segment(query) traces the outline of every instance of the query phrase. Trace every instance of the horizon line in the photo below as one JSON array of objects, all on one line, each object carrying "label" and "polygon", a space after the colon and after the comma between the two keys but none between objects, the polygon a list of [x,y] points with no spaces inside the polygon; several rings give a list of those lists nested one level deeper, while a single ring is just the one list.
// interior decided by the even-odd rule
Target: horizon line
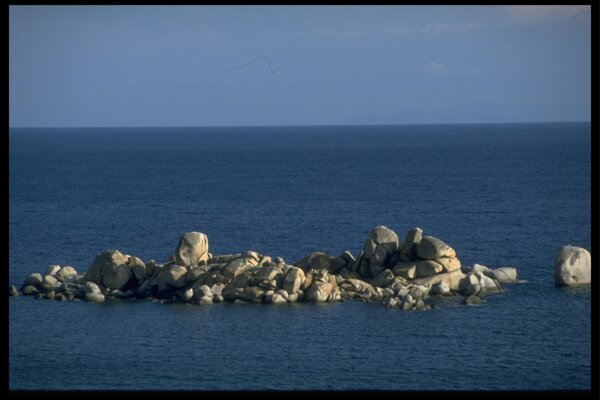
[{"label": "horizon line", "polygon": [[9,129],[92,129],[133,128],[195,128],[267,128],[290,127],[341,127],[346,126],[350,127],[399,126],[416,126],[447,125],[490,125],[513,124],[553,124],[576,123],[591,123],[591,120],[566,120],[562,121],[518,121],[512,122],[508,121],[502,122],[443,122],[421,123],[397,123],[375,124],[354,124],[350,123],[328,124],[280,124],[258,125],[120,125],[91,126],[87,125],[55,126],[8,126]]}]

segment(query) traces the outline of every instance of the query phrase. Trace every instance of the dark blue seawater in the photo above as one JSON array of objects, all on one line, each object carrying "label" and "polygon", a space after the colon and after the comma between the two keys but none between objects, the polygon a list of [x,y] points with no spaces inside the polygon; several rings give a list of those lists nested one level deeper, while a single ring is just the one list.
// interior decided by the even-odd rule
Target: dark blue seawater
[{"label": "dark blue seawater", "polygon": [[28,274],[45,270],[49,264],[71,265],[85,273],[96,253],[113,247],[146,260],[166,261],[184,231],[206,232],[213,255],[253,250],[294,263],[310,251],[321,250],[336,255],[347,249],[356,255],[372,227],[385,224],[403,238],[407,230],[416,226],[452,245],[464,265],[479,263],[493,267],[513,264],[528,283],[508,286],[506,293],[488,296],[480,307],[466,307],[453,298],[441,301],[440,308],[426,313],[389,310],[377,303],[291,304],[282,306],[221,304],[209,306],[171,305],[132,301],[97,304],[40,300],[24,296],[9,299],[9,388],[18,389],[238,390],[242,389],[333,390],[377,389],[396,390],[566,390],[591,388],[591,288],[555,289],[552,264],[560,246],[571,244],[591,249],[591,151],[589,122],[556,124],[531,124],[329,127],[86,129],[10,129],[9,163],[9,282],[19,286]]}]

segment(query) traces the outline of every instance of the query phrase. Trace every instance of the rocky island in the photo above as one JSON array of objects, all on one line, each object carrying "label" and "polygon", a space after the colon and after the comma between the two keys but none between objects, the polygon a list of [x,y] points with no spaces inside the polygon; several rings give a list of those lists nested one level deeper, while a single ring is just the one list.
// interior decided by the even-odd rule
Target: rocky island
[{"label": "rocky island", "polygon": [[[311,252],[291,266],[280,257],[273,258],[255,251],[223,255],[213,255],[209,252],[208,237],[200,232],[188,232],[181,236],[177,247],[167,262],[161,265],[153,260],[145,262],[134,256],[123,254],[117,250],[104,251],[96,256],[87,272],[81,277],[72,266],[51,265],[45,274],[31,273],[20,288],[22,294],[63,301],[82,300],[94,302],[134,298],[163,303],[179,302],[202,305],[225,302],[279,304],[298,302],[322,303],[354,300],[380,302],[387,307],[405,310],[429,310],[431,296],[463,296],[463,304],[478,304],[485,295],[503,291],[503,283],[518,283],[516,267],[504,267],[493,269],[477,264],[467,268],[461,265],[454,249],[436,237],[424,236],[421,228],[410,229],[402,242],[395,232],[384,226],[378,226],[371,231],[356,258],[348,250],[337,256],[333,256],[321,251]],[[567,256],[558,255],[562,265],[578,264],[568,270],[561,283],[566,285],[573,280],[573,270],[579,271],[586,268],[579,265],[591,259],[584,255],[582,259],[573,256],[580,249],[571,247]],[[14,286],[9,286],[9,295],[18,296],[21,292]],[[556,276],[561,276],[557,265]]]}]

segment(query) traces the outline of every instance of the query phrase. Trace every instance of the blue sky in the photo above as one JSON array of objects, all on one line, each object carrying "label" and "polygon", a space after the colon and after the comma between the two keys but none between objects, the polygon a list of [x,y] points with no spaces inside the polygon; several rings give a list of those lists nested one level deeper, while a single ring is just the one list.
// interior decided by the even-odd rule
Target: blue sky
[{"label": "blue sky", "polygon": [[[591,85],[591,16],[588,6],[150,6],[10,6],[9,11],[9,126],[181,126],[441,123],[559,121],[590,120]],[[265,56],[277,72],[272,73],[265,59],[225,72]]]}]

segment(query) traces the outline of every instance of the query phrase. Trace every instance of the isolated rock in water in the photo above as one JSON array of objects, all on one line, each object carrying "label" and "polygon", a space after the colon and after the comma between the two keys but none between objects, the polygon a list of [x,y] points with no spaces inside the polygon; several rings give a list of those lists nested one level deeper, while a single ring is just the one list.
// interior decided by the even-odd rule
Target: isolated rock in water
[{"label": "isolated rock in water", "polygon": [[569,245],[561,248],[555,260],[555,282],[556,286],[577,286],[591,283],[591,255],[586,249],[579,247]]},{"label": "isolated rock in water", "polygon": [[489,269],[484,272],[485,275],[496,280],[501,283],[517,283],[517,269],[514,267],[501,267],[496,269]]},{"label": "isolated rock in water", "polygon": [[431,236],[424,236],[420,242],[417,247],[417,252],[418,256],[424,259],[429,260],[433,260],[440,257],[455,258],[456,254],[454,250],[448,245],[439,239]]},{"label": "isolated rock in water", "polygon": [[409,230],[406,235],[404,243],[400,251],[400,255],[404,257],[405,260],[413,260],[417,255],[417,247],[422,239],[422,235],[423,231],[421,228],[417,227]]},{"label": "isolated rock in water", "polygon": [[353,270],[357,272],[362,278],[373,278],[383,270],[389,262],[392,255],[398,250],[400,243],[397,234],[385,226],[378,226],[371,231],[365,242],[361,255],[354,264]]},{"label": "isolated rock in water", "polygon": [[64,266],[66,267],[61,268],[55,275],[58,280],[65,283],[69,282],[73,282],[77,279],[78,275],[77,272],[74,267],[68,266]]},{"label": "isolated rock in water", "polygon": [[208,249],[209,249],[207,236],[203,233],[197,232],[189,232],[184,234],[180,237],[179,242],[174,254],[174,260],[177,265],[188,266],[198,263],[202,261],[207,262],[209,258],[208,255]]}]

